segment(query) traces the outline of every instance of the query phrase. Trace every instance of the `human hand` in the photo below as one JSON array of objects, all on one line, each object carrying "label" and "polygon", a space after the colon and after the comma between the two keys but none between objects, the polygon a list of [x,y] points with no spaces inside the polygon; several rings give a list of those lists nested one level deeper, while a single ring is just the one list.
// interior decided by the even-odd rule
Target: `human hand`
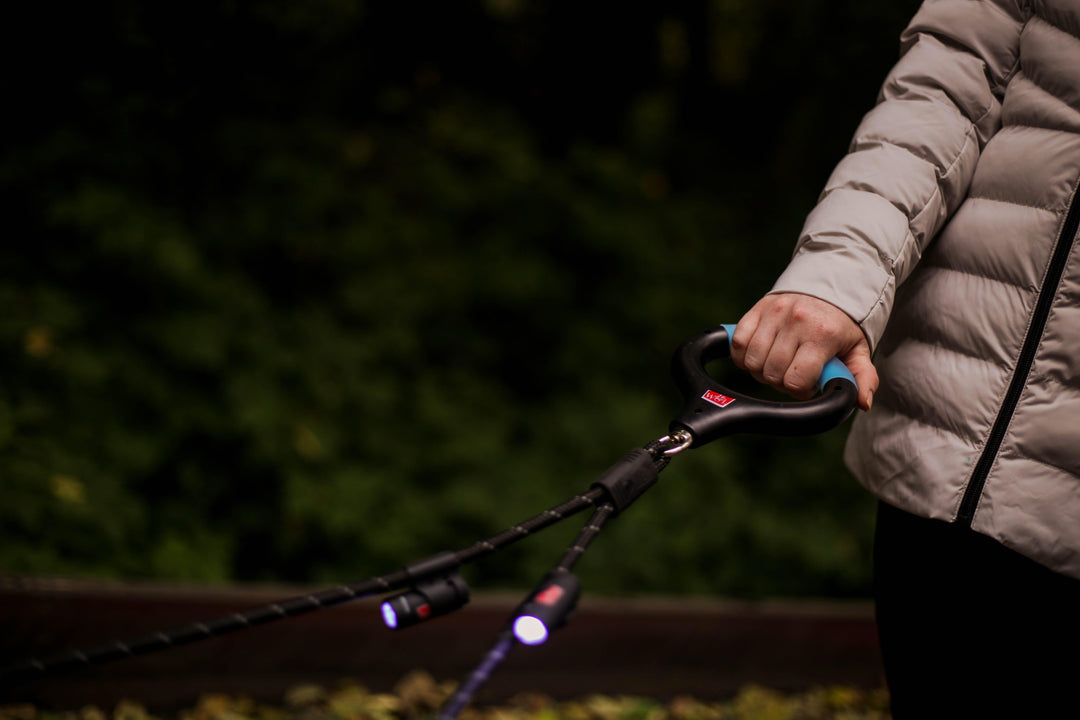
[{"label": "human hand", "polygon": [[872,362],[869,345],[860,327],[844,312],[830,303],[811,296],[794,293],[780,293],[764,296],[739,321],[732,339],[731,358],[737,366],[749,372],[755,379],[800,399],[808,399],[813,396],[824,364],[834,356],[840,359],[854,375],[859,391],[858,404],[861,409],[869,410],[879,383],[878,375]]}]

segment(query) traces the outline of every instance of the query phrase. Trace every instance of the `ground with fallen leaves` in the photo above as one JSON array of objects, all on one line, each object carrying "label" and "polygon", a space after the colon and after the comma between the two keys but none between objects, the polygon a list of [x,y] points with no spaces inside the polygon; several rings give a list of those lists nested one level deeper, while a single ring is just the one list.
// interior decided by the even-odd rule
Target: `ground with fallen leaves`
[{"label": "ground with fallen leaves", "polygon": [[[663,703],[646,697],[594,695],[571,701],[557,701],[542,694],[521,694],[500,705],[473,704],[461,712],[460,720],[889,720],[887,695],[883,690],[865,691],[848,687],[824,687],[789,695],[758,686],[747,686],[733,698],[721,701],[705,701],[682,696]],[[288,690],[278,704],[259,703],[245,697],[216,694],[204,694],[191,707],[167,714],[155,714],[135,700],[123,701],[113,708],[86,707],[76,711],[53,712],[27,704],[0,706],[0,720],[429,720],[453,692],[454,683],[439,683],[422,671],[406,675],[390,693],[372,693],[360,684],[346,682],[332,688],[304,684]]]}]

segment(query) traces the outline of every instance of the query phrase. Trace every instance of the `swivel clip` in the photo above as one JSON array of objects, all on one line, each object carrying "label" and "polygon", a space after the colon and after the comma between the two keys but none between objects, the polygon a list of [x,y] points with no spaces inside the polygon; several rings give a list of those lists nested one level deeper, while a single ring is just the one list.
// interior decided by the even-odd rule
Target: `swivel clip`
[{"label": "swivel clip", "polygon": [[679,428],[671,433],[662,437],[650,445],[650,449],[657,453],[666,457],[670,457],[678,454],[690,447],[693,443],[694,439],[691,433],[685,429]]}]

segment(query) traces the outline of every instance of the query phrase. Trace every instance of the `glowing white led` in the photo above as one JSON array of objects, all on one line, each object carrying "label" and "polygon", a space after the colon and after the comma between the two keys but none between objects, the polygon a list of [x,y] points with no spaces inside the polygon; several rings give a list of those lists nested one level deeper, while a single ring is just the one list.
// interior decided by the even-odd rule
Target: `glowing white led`
[{"label": "glowing white led", "polygon": [[387,626],[392,629],[396,628],[398,623],[396,613],[389,602],[384,602],[381,606],[381,610],[384,621]]},{"label": "glowing white led", "polygon": [[548,630],[544,623],[539,619],[533,616],[524,615],[517,618],[513,625],[513,630],[514,634],[519,641],[528,645],[538,645],[544,643],[548,637]]}]

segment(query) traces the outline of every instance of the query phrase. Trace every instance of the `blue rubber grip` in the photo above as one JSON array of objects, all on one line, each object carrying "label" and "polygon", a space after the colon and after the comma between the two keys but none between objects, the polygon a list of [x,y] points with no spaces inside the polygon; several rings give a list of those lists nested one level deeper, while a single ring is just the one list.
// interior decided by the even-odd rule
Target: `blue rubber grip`
[{"label": "blue rubber grip", "polygon": [[853,375],[844,363],[837,358],[834,357],[826,363],[819,378],[818,383],[819,389],[823,389],[828,382],[834,379],[839,378],[846,380],[857,387],[857,384]]},{"label": "blue rubber grip", "polygon": [[[846,380],[857,387],[857,384],[853,375],[844,363],[837,358],[834,357],[826,363],[818,380],[818,384],[819,390],[823,390],[825,385],[830,381],[838,378]],[[722,325],[727,334],[729,350],[730,351],[732,339],[737,325],[731,324]]]}]

